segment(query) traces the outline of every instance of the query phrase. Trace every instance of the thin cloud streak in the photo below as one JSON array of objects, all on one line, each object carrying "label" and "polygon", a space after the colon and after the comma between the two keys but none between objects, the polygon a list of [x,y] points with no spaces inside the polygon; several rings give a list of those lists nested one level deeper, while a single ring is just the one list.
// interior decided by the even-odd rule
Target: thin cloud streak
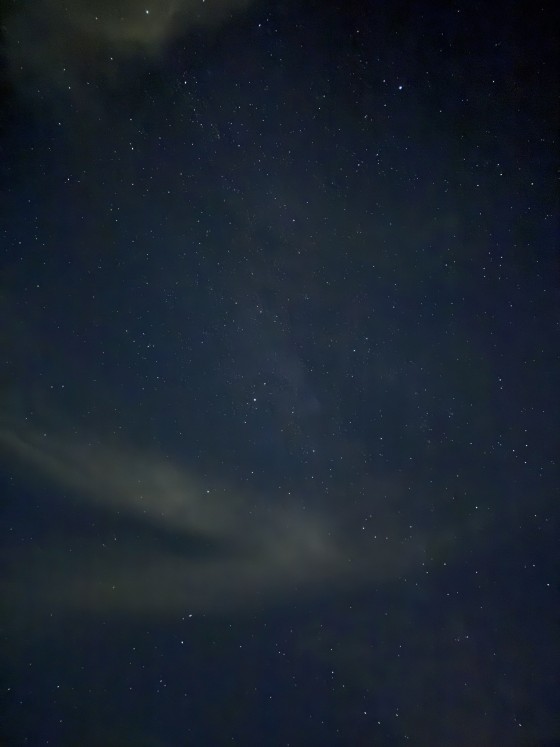
[{"label": "thin cloud streak", "polygon": [[41,86],[68,92],[77,87],[83,90],[99,77],[109,81],[118,75],[118,60],[156,58],[170,41],[197,27],[216,28],[229,21],[252,4],[255,0],[214,0],[208,3],[197,0],[162,0],[140,3],[135,0],[120,0],[108,3],[101,0],[75,0],[69,3],[58,0],[38,0],[32,3],[16,4],[3,20],[4,52],[8,61],[9,74],[15,87],[42,97],[45,92]]},{"label": "thin cloud streak", "polygon": [[[141,539],[129,537],[107,549],[82,538],[76,543],[75,562],[70,568],[52,540],[46,540],[39,555],[18,551],[10,557],[9,592],[15,604],[40,609],[70,610],[108,614],[112,612],[140,614],[175,615],[187,609],[199,612],[252,608],[301,591],[391,581],[418,562],[421,543],[401,541],[395,531],[391,539],[360,546],[360,541],[348,527],[341,528],[327,512],[301,510],[293,500],[279,505],[224,484],[210,484],[166,459],[124,448],[106,448],[31,431],[5,428],[0,432],[1,450],[19,460],[32,474],[50,478],[64,492],[118,517],[120,522],[141,522],[152,535],[160,533],[162,540],[157,549],[145,547]],[[184,538],[184,552],[166,545],[165,538],[169,533]],[[197,550],[207,539],[209,550],[201,554]]]}]

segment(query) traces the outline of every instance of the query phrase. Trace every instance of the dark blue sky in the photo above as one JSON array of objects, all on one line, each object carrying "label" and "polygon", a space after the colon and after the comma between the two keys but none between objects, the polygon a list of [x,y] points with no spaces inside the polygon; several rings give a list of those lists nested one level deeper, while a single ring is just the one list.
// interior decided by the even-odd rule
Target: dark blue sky
[{"label": "dark blue sky", "polygon": [[0,487],[3,537],[2,744],[101,747],[428,745],[529,747],[560,741],[558,550],[559,429],[558,92],[557,14],[552,5],[355,3],[168,0],[159,4],[39,1],[30,9],[3,2],[0,131],[0,347]]}]

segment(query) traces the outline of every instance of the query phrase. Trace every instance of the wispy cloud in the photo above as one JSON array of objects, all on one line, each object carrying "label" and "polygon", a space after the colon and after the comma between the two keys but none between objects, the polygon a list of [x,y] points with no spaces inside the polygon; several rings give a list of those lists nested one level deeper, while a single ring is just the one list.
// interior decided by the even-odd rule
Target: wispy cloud
[{"label": "wispy cloud", "polygon": [[67,90],[73,86],[83,86],[100,76],[110,79],[118,68],[118,60],[140,56],[144,58],[156,56],[169,41],[184,34],[194,27],[200,26],[212,28],[227,22],[238,13],[251,4],[252,0],[162,0],[139,3],[135,0],[119,0],[108,3],[103,0],[75,0],[70,3],[59,0],[38,0],[32,3],[16,4],[3,20],[6,53],[11,75],[16,84],[30,90],[45,84]]},{"label": "wispy cloud", "polygon": [[[141,539],[130,537],[107,548],[98,539],[78,540],[71,567],[54,539],[43,541],[39,556],[34,549],[18,553],[9,582],[16,601],[46,609],[72,609],[108,613],[112,611],[152,614],[176,614],[186,610],[207,611],[257,606],[303,590],[331,588],[335,585],[392,580],[418,561],[420,543],[403,541],[394,525],[390,540],[380,536],[378,542],[361,543],[356,529],[339,523],[327,512],[303,510],[304,496],[280,503],[227,484],[204,479],[165,458],[128,448],[93,445],[77,437],[71,438],[24,429],[5,428],[0,431],[0,446],[12,459],[17,458],[32,473],[48,477],[62,492],[92,505],[163,538],[157,549],[144,547]],[[383,532],[387,532],[390,520],[385,513]],[[179,543],[166,541],[170,537],[179,538]]]}]

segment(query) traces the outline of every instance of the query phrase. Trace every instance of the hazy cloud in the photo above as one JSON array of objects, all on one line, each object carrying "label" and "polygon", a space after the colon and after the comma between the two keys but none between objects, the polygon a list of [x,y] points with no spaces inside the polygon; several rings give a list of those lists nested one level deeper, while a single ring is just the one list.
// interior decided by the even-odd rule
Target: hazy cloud
[{"label": "hazy cloud", "polygon": [[139,3],[135,0],[75,0],[69,3],[62,0],[38,0],[32,3],[15,4],[3,20],[5,41],[4,52],[7,57],[10,74],[16,85],[34,89],[45,85],[66,90],[87,85],[99,77],[111,79],[116,73],[119,60],[137,56],[150,57],[158,54],[168,42],[197,26],[213,28],[226,22],[250,5],[252,0],[162,0]]},{"label": "hazy cloud", "polygon": [[[339,524],[329,512],[302,510],[304,495],[278,503],[228,485],[203,479],[162,457],[116,446],[109,448],[50,433],[4,428],[0,433],[1,451],[20,461],[33,474],[50,478],[69,499],[85,501],[119,517],[120,522],[130,521],[163,538],[157,548],[147,547],[132,532],[107,548],[87,538],[76,542],[75,562],[69,568],[67,555],[59,550],[55,537],[41,542],[41,549],[17,553],[17,558],[12,557],[7,581],[10,598],[26,606],[34,605],[41,609],[73,609],[106,613],[113,611],[153,614],[175,614],[186,609],[200,611],[254,606],[303,589],[331,588],[333,584],[367,583],[391,580],[419,561],[420,543],[399,539],[399,527],[390,525],[386,508],[379,512],[383,533],[390,532],[389,542],[381,535],[378,542],[360,545],[359,532],[348,522]],[[170,536],[184,538],[184,548],[165,540]],[[372,504],[387,504],[386,497],[380,495]],[[209,549],[201,554],[205,541]]]}]

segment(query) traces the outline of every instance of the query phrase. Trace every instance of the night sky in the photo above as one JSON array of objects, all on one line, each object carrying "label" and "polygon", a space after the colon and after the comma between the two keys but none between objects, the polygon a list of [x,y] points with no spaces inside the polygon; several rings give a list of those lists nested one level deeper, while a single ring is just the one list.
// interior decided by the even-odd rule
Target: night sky
[{"label": "night sky", "polygon": [[560,295],[558,167],[559,11],[540,2],[442,3],[224,0],[3,0],[0,4],[0,443],[1,553],[0,746],[61,747],[549,747],[560,744],[560,473]]}]

